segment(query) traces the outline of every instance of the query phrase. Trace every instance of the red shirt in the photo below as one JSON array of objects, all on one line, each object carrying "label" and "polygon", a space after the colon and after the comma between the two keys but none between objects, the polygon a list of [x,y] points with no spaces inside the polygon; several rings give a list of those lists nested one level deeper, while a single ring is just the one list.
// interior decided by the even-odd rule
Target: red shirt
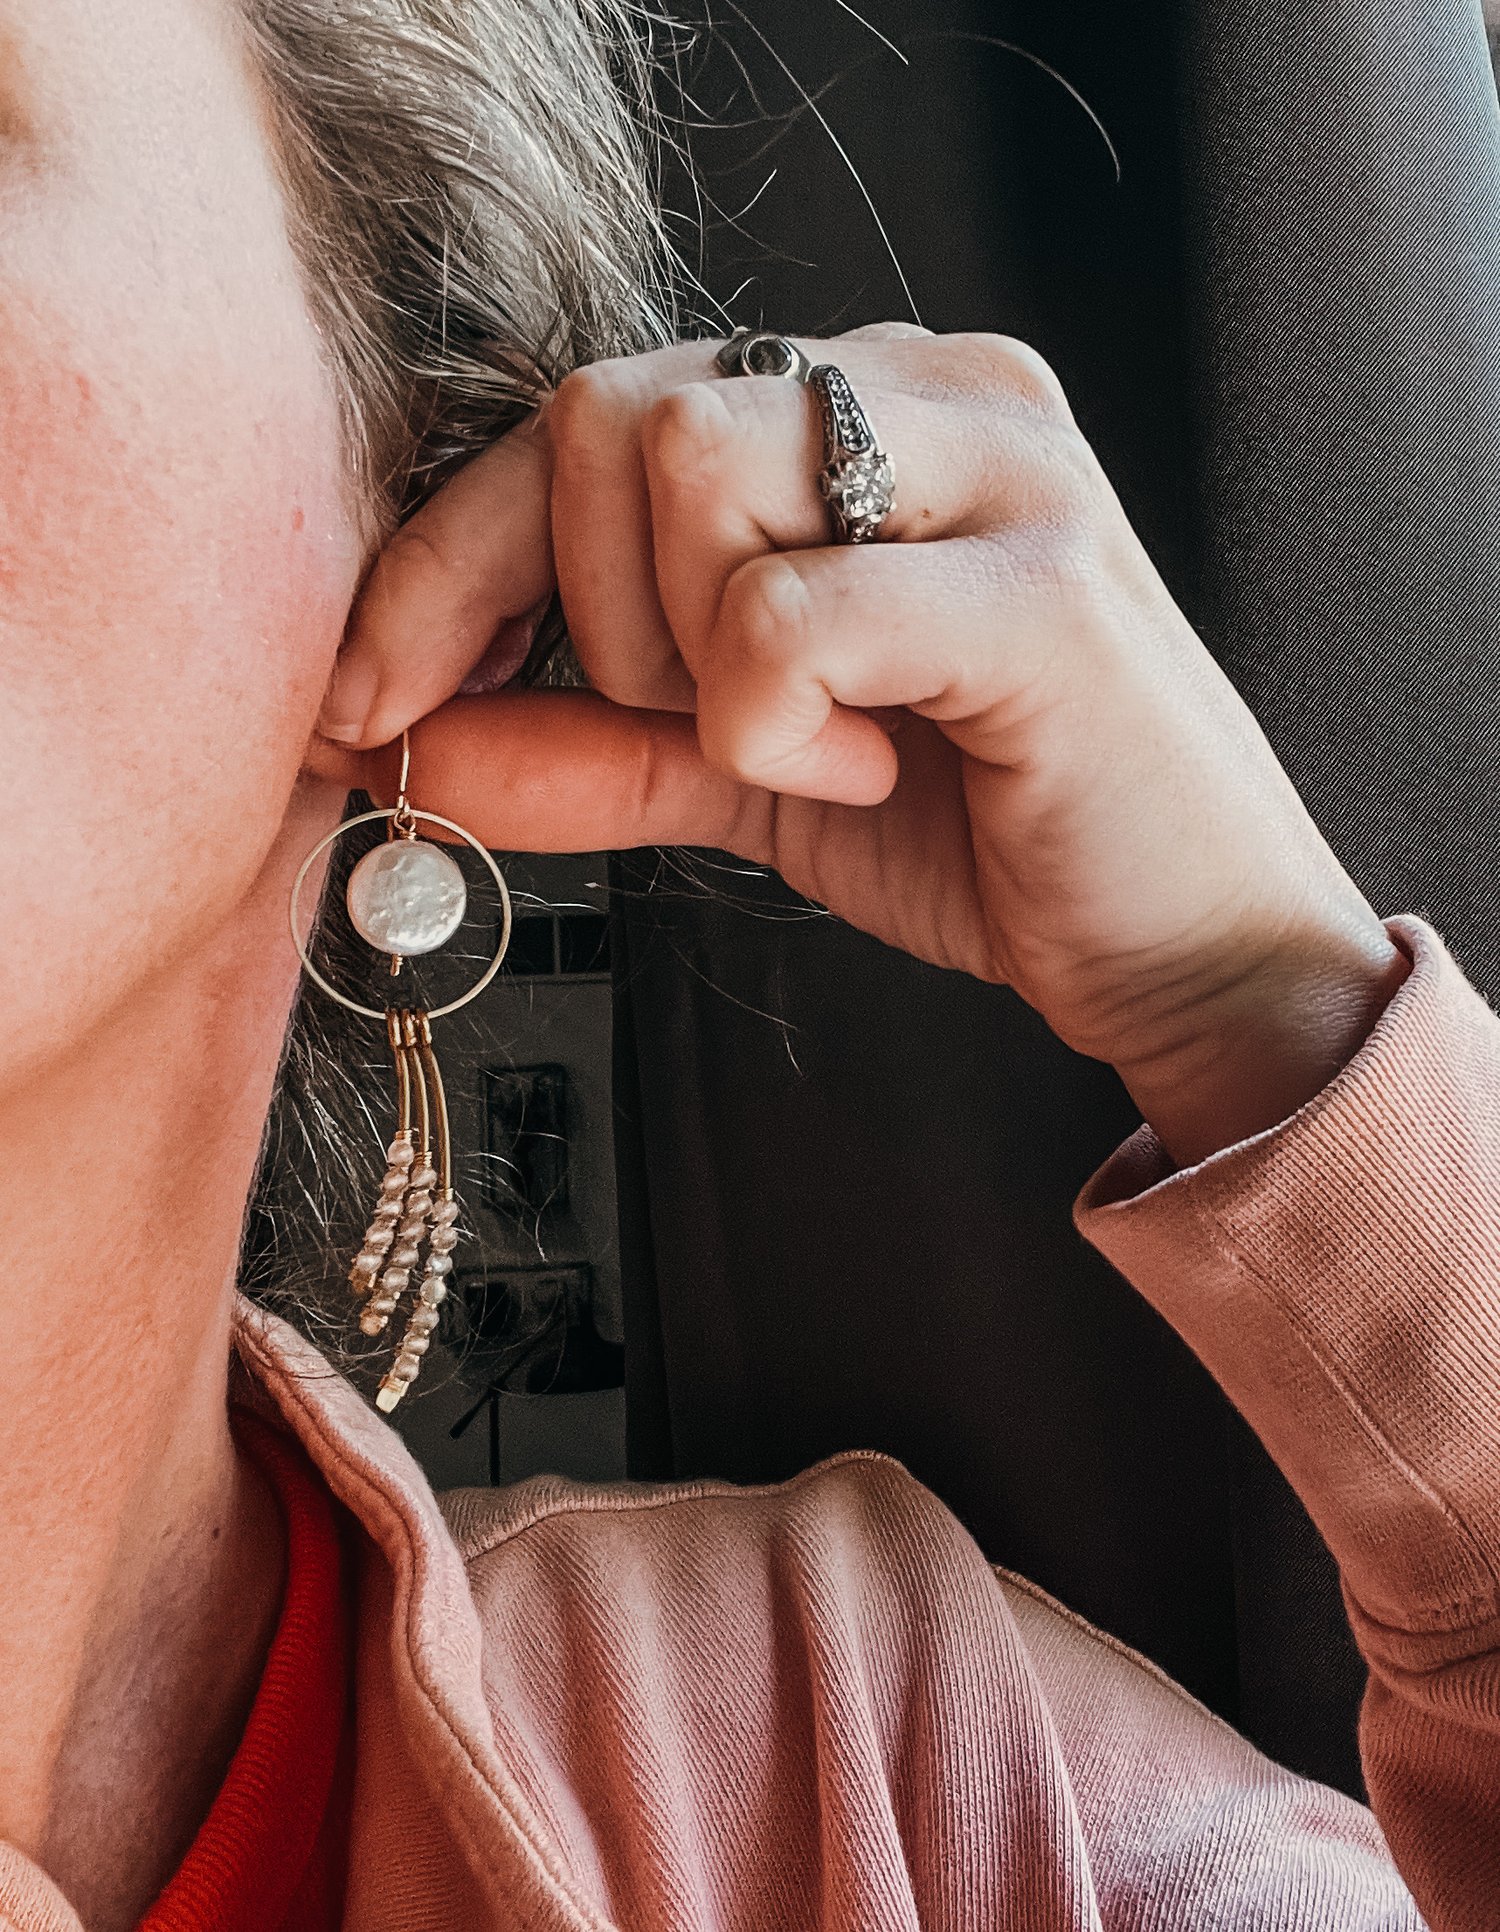
[{"label": "red shirt", "polygon": [[278,1497],[287,1529],[287,1576],[282,1608],[247,1725],[214,1804],[177,1872],[141,1921],[137,1932],[336,1932],[342,1916],[353,1751],[350,1564],[336,1501],[298,1443],[238,1404],[230,1413],[239,1446],[256,1462]]}]

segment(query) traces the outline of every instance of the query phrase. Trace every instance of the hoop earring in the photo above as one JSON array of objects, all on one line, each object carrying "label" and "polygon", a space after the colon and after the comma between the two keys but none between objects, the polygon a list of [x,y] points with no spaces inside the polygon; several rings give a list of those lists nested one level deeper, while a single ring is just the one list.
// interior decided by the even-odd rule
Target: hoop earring
[{"label": "hoop earring", "polygon": [[[308,853],[292,886],[289,913],[292,936],[303,968],[323,992],[350,1011],[385,1022],[396,1074],[397,1131],[386,1150],[388,1164],[377,1204],[347,1278],[362,1306],[358,1327],[372,1338],[384,1332],[420,1266],[419,1286],[396,1352],[374,1398],[378,1409],[389,1414],[417,1377],[448,1290],[459,1210],[453,1189],[452,1154],[446,1094],[432,1044],[430,1023],[465,1006],[490,984],[507,954],[513,914],[505,880],[491,853],[471,833],[448,819],[412,808],[407,795],[410,761],[409,734],[403,730],[401,772],[396,806],[375,809],[341,822]],[[345,896],[350,921],[371,946],[390,955],[390,975],[399,976],[405,958],[435,951],[456,933],[466,912],[467,890],[460,867],[442,845],[416,837],[420,821],[461,837],[483,859],[499,891],[502,910],[500,944],[482,975],[460,997],[430,1011],[392,1003],[381,1010],[352,999],[330,983],[311,960],[299,924],[300,893],[311,866],[333,842],[356,826],[383,819],[389,822],[386,841],[365,854],[351,870]]]}]

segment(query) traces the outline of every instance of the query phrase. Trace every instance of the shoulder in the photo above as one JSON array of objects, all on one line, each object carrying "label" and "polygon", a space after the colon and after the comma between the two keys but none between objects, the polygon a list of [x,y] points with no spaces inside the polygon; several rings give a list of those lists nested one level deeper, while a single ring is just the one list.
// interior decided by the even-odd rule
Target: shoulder
[{"label": "shoulder", "polygon": [[780,1498],[847,1471],[857,1471],[855,1483],[865,1480],[865,1471],[896,1472],[901,1479],[912,1480],[899,1462],[875,1450],[850,1450],[831,1457],[784,1481],[748,1485],[710,1478],[680,1480],[599,1482],[554,1475],[541,1475],[508,1485],[451,1489],[438,1493],[439,1506],[466,1561],[472,1561],[544,1523],[571,1516],[632,1517],[675,1503],[748,1503],[757,1498]]},{"label": "shoulder", "polygon": [[988,1891],[987,1851],[1015,1836],[1019,1815],[1055,1798],[1055,1782],[1039,1793],[1037,1764],[1018,1761],[1015,1777],[993,1781],[995,1761],[1010,1754],[995,1715],[1030,1697],[1025,1659],[995,1575],[959,1521],[899,1463],[878,1453],[845,1452],[780,1483],[743,1486],[713,1481],[599,1485],[537,1478],[500,1493],[456,1491],[441,1500],[469,1572],[483,1634],[481,1668],[498,1750],[581,1885],[618,1925],[701,1924],[727,1928],[796,1922],[808,1887],[852,1887],[861,1907],[848,1922],[886,1922],[889,1889],[923,1900],[924,1922],[945,1923],[935,1895],[966,1884]]},{"label": "shoulder", "polygon": [[959,1521],[900,1462],[880,1452],[854,1450],[834,1455],[783,1481],[743,1485],[720,1480],[596,1483],[546,1476],[496,1490],[451,1491],[438,1500],[465,1561],[483,1620],[507,1624],[523,1596],[533,1616],[548,1602],[561,1614],[588,1595],[617,1601],[624,1590],[638,1619],[653,1606],[664,1615],[706,1617],[749,1631],[766,1613],[772,1596],[856,1589],[913,1604],[966,1587],[1004,1613],[988,1564]]},{"label": "shoulder", "polygon": [[784,1480],[746,1484],[711,1478],[665,1481],[592,1482],[547,1474],[497,1488],[462,1488],[441,1493],[437,1499],[457,1544],[470,1566],[524,1539],[531,1543],[583,1532],[607,1543],[619,1531],[633,1543],[660,1535],[673,1542],[710,1529],[715,1535],[754,1534],[780,1524],[828,1514],[858,1516],[871,1506],[883,1509],[898,1498],[908,1507],[943,1507],[896,1459],[876,1450],[849,1450],[829,1457]]},{"label": "shoulder", "polygon": [[998,1567],[995,1572],[1045,1698],[1069,1775],[1096,1878],[1106,1896],[1131,1898],[1146,1925],[1180,1923],[1186,1887],[1198,1912],[1197,1922],[1251,1927],[1359,1927],[1361,1932],[1422,1932],[1421,1921],[1371,1810],[1272,1761],[1149,1660],[1077,1615],[1026,1579]]},{"label": "shoulder", "polygon": [[1044,1897],[1063,1923],[1087,1923],[1096,1898],[1135,1900],[1141,1926],[1178,1924],[1187,1880],[1204,1922],[1222,1906],[1235,1925],[1417,1925],[1368,1812],[1277,1769],[1156,1669],[1022,1581],[993,1568],[958,1518],[899,1462],[875,1451],[838,1454],[783,1482],[744,1486],[718,1481],[594,1484],[542,1477],[499,1491],[461,1490],[439,1499],[466,1563],[484,1635],[482,1671],[498,1747],[581,1881],[620,1924],[661,1924],[659,1884],[695,1902],[680,1921],[735,1926],[787,1921],[786,1898],[833,1874],[876,1922],[893,1886],[923,1923],[1035,1922]]}]

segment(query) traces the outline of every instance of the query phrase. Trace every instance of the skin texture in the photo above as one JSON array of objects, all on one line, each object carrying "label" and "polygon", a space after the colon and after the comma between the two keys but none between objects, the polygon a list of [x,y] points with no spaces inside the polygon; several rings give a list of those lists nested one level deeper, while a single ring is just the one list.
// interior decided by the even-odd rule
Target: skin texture
[{"label": "skin texture", "polygon": [[[258,105],[221,8],[207,0],[0,0],[0,127],[0,751],[7,815],[5,925],[12,963],[0,1049],[0,1160],[14,1180],[0,1203],[0,1512],[12,1556],[0,1577],[0,1834],[43,1862],[100,1932],[131,1923],[171,1870],[221,1776],[257,1677],[280,1590],[280,1533],[272,1502],[233,1454],[224,1410],[227,1321],[239,1226],[296,971],[285,937],[283,883],[341,805],[341,788],[298,774],[361,562],[343,496],[334,412],[290,254]],[[75,1504],[87,1494],[93,1534],[79,1539]]]},{"label": "skin texture", "polygon": [[898,502],[878,545],[829,547],[827,512],[813,484],[822,454],[816,413],[804,388],[774,378],[711,380],[711,352],[696,343],[577,372],[527,434],[498,444],[429,504],[384,553],[364,592],[323,725],[377,745],[452,690],[505,619],[537,590],[515,561],[551,546],[573,638],[597,692],[463,700],[425,721],[414,758],[425,798],[500,848],[676,842],[723,846],[765,864],[851,922],[931,962],[1013,985],[1072,1047],[1114,1063],[1174,1157],[1184,1164],[1281,1119],[1348,1058],[1405,969],[1380,924],[1319,835],[1255,722],[1167,595],[1042,358],[1021,342],[878,326],[819,348],[843,364],[896,464]]},{"label": "skin texture", "polygon": [[[263,115],[225,0],[0,0],[0,735],[13,970],[0,1055],[0,1258],[0,1509],[13,1559],[0,1573],[0,1832],[50,1871],[96,1932],[130,1927],[171,1871],[210,1802],[257,1680],[282,1581],[275,1509],[235,1454],[224,1413],[228,1324],[239,1230],[297,970],[284,922],[291,877],[356,782],[389,792],[392,738],[413,723],[415,797],[496,845],[551,850],[674,839],[734,846],[881,936],[949,966],[1012,980],[1075,1045],[1114,1059],[1181,1160],[1278,1119],[1348,1058],[1392,987],[1399,957],[1310,824],[1256,729],[1165,596],[1039,359],[1015,345],[893,333],[837,346],[898,464],[903,542],[860,553],[827,549],[806,396],[787,385],[707,382],[701,345],[573,379],[537,425],[476,460],[386,553],[339,648],[365,559],[343,481],[334,403],[290,254]],[[597,693],[452,697],[547,590],[554,567]]]}]

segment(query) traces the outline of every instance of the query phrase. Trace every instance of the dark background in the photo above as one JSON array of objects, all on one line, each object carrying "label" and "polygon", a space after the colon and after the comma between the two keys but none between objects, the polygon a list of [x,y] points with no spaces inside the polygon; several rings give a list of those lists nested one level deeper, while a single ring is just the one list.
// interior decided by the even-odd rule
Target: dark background
[{"label": "dark background", "polygon": [[[1500,988],[1495,675],[1500,629],[1500,121],[1478,0],[1146,0],[1138,6],[869,0],[862,23],[831,0],[716,6],[696,43],[678,45],[666,99],[703,180],[702,316],[818,333],[890,316],[1023,335],[1049,358],[1167,583],[1253,707],[1328,837],[1379,910],[1427,913],[1490,995]],[[1009,993],[920,966],[838,925],[767,880],[714,855],[630,854],[615,863],[616,1108],[631,1473],[776,1478],[854,1443],[889,1450],[952,1505],[986,1550],[1142,1650],[1284,1762],[1357,1790],[1354,1716],[1362,1681],[1329,1561],[1286,1485],[1193,1358],[1070,1227],[1073,1194],[1137,1118],[1110,1070],[1069,1053]],[[694,199],[675,169],[668,182],[696,260]]]}]

